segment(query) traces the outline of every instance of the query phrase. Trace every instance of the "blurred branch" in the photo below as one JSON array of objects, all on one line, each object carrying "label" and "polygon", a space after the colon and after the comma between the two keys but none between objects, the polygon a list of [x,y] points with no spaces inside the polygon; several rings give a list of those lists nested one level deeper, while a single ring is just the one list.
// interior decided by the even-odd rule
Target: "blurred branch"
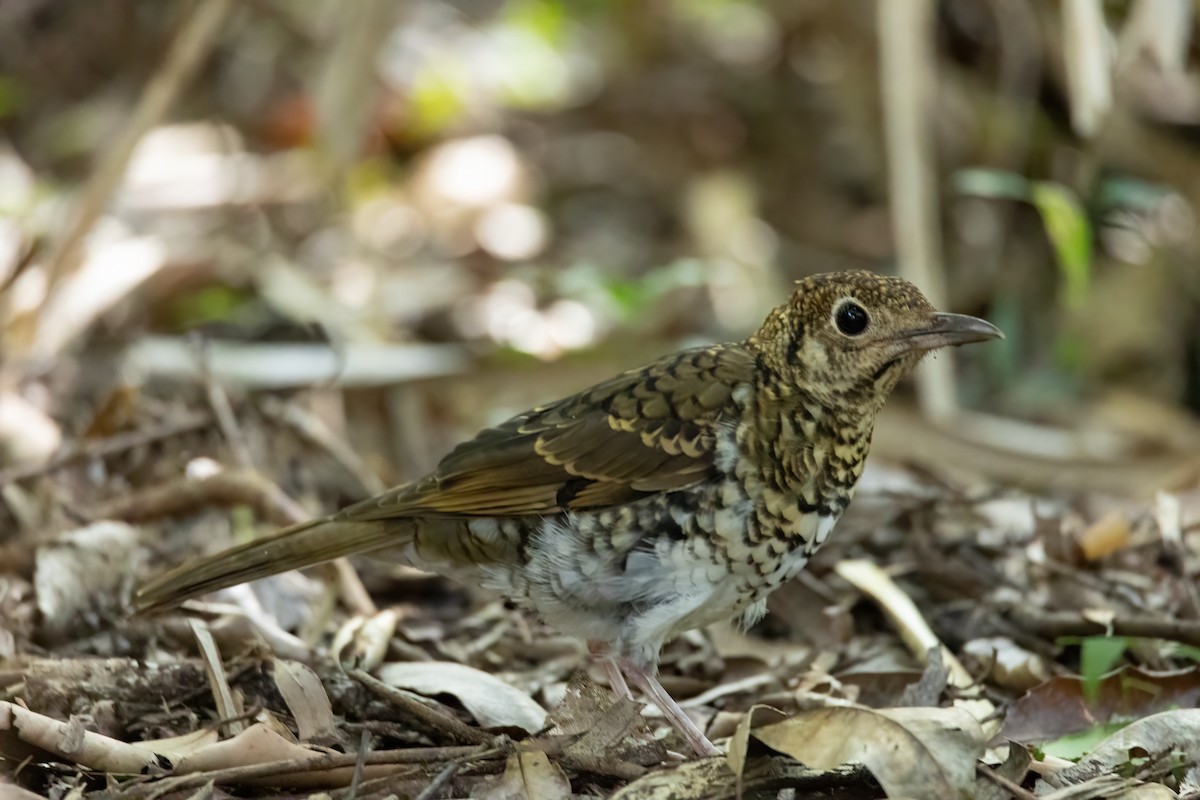
[{"label": "blurred branch", "polygon": [[[931,0],[880,0],[877,5],[877,21],[881,52],[881,76],[892,215],[900,273],[920,287],[935,306],[944,309],[946,302],[935,186],[936,174],[928,121],[933,87],[934,47],[932,41],[934,10]],[[930,362],[917,376],[919,397],[923,412],[933,417],[948,417],[956,410],[953,360],[945,358]]]},{"label": "blurred branch", "polygon": [[22,468],[0,471],[0,487],[19,481],[39,476],[81,460],[106,457],[172,437],[185,434],[209,425],[213,421],[209,412],[190,412],[152,428],[117,434],[104,439],[87,441],[68,447],[46,463]]},{"label": "blurred branch", "polygon": [[61,238],[57,241],[47,260],[48,295],[80,264],[83,241],[105,209],[123,177],[130,159],[139,141],[166,113],[186,83],[191,79],[210,50],[220,27],[232,7],[232,0],[198,0],[185,20],[164,61],[146,87],[126,126],[112,146],[106,149],[77,203],[74,214]]},{"label": "blurred branch", "polygon": [[1120,62],[1128,64],[1145,57],[1163,72],[1182,73],[1185,69],[1192,30],[1193,5],[1192,0],[1137,0],[1131,10],[1120,36]]},{"label": "blurred branch", "polygon": [[1112,105],[1109,36],[1101,0],[1066,0],[1063,7],[1063,42],[1072,125],[1076,133],[1089,138],[1097,132],[1101,120]]},{"label": "blurred branch", "polygon": [[375,58],[382,43],[392,29],[392,19],[399,5],[388,0],[358,0],[353,3],[332,3],[327,12],[337,14],[333,41],[319,75],[315,93],[320,137],[331,159],[331,168],[336,176],[360,156],[376,106],[375,99],[379,86],[374,70]]},{"label": "blurred branch", "polygon": [[[209,340],[209,368],[213,376],[225,384],[252,389],[298,387],[324,383],[342,386],[379,386],[426,378],[461,373],[469,365],[466,349],[453,345],[383,344],[355,342],[343,346],[339,353],[329,344],[273,343],[244,343],[229,341]],[[131,347],[126,356],[128,365],[138,373],[189,379],[201,378],[202,370],[186,340],[148,335]]]}]

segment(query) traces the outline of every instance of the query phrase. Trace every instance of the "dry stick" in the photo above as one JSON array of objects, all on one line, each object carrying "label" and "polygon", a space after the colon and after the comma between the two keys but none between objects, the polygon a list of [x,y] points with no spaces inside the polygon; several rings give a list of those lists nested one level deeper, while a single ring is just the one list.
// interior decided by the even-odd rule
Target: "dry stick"
[{"label": "dry stick", "polygon": [[[227,785],[309,771],[324,771],[354,767],[359,757],[357,753],[349,754],[332,754],[270,762],[248,766],[232,767],[158,779],[130,786],[113,796],[128,800],[196,788],[210,782],[219,785]],[[477,747],[438,747],[377,751],[367,754],[363,760],[364,766],[440,763],[452,758],[469,757],[480,760],[501,756],[504,751]]]},{"label": "dry stick", "polygon": [[117,519],[132,522],[144,522],[166,517],[188,514],[204,507],[246,505],[253,507],[273,522],[282,525],[290,524],[293,518],[276,504],[271,483],[255,471],[229,470],[205,477],[176,479],[121,496],[93,510],[90,514],[97,518]]},{"label": "dry stick", "polygon": [[194,343],[202,380],[205,386],[206,396],[219,428],[232,452],[235,460],[242,469],[254,470],[253,460],[225,390],[213,376],[209,366],[209,360],[206,345],[202,338],[196,337]]},{"label": "dry stick", "polygon": [[1089,619],[1081,612],[1048,612],[1026,607],[1017,607],[1010,610],[1008,615],[1013,622],[1021,627],[1045,637],[1054,638],[1072,636],[1084,636],[1107,635],[1169,640],[1200,647],[1200,622],[1124,615],[1114,615],[1110,621],[1100,621]]},{"label": "dry stick", "polygon": [[[934,13],[932,0],[910,0],[906,2],[878,2],[877,21],[881,55],[880,64],[890,188],[889,193],[900,273],[920,286],[935,307],[945,308],[946,302],[935,189],[936,181],[932,143],[928,124],[934,74],[932,36]],[[947,357],[929,362],[917,375],[920,405],[930,417],[947,418],[957,410],[952,359]]]},{"label": "dry stick", "polygon": [[365,760],[371,748],[372,742],[370,732],[365,728],[363,728],[360,735],[360,743],[357,754],[358,755],[348,794],[349,800],[355,800],[363,777],[363,773],[365,766]]},{"label": "dry stick", "polygon": [[[197,345],[202,377],[205,384],[208,400],[220,428],[240,466],[249,471],[255,470],[252,457],[247,447],[238,422],[223,386],[212,375],[202,340]],[[342,557],[333,562],[339,593],[345,603],[359,614],[370,617],[378,611],[353,567],[346,558]],[[287,517],[291,525],[308,521],[311,517],[300,504],[288,495],[273,481],[263,479],[270,502]]]},{"label": "dry stick", "polygon": [[346,442],[334,434],[320,418],[292,402],[285,402],[273,397],[265,397],[258,403],[258,408],[265,416],[289,427],[307,442],[325,452],[354,478],[365,496],[379,494],[388,488],[380,478]]},{"label": "dry stick", "polygon": [[207,0],[196,4],[167,53],[166,58],[147,85],[125,128],[115,142],[105,150],[103,159],[92,174],[66,231],[56,244],[47,261],[48,281],[48,294],[53,292],[61,280],[77,268],[83,241],[107,206],[122,178],[138,142],[166,113],[183,87],[194,74],[210,50],[219,28],[233,5],[232,0]]},{"label": "dry stick", "polygon": [[234,696],[215,640],[207,626],[199,620],[191,619],[189,623],[196,640],[209,682],[216,709],[222,724],[226,725],[230,735],[235,736],[245,730],[244,711]]},{"label": "dry stick", "polygon": [[1017,800],[1037,800],[1036,795],[982,763],[977,763],[976,767],[978,774],[989,780],[1012,795]]},{"label": "dry stick", "polygon": [[441,733],[458,742],[480,745],[493,743],[496,737],[480,729],[469,726],[456,718],[438,711],[413,698],[407,693],[388,685],[362,670],[357,669],[348,673],[373,692],[415,718],[427,729]]},{"label": "dry stick", "polygon": [[462,760],[455,760],[447,764],[423,790],[416,796],[415,800],[432,800],[436,793],[460,771],[463,765]]},{"label": "dry stick", "polygon": [[37,477],[69,465],[80,460],[107,457],[168,438],[188,433],[207,426],[213,419],[210,412],[189,412],[179,418],[151,428],[123,433],[75,446],[64,450],[43,464],[4,471],[0,471],[0,487]]},{"label": "dry stick", "polygon": [[[512,748],[506,745],[481,752],[474,752],[452,758],[442,770],[434,776],[433,781],[422,786],[414,799],[419,800],[429,792],[430,796],[461,772],[471,762],[481,762],[501,756],[507,757]],[[406,796],[414,793],[416,780],[406,775],[394,774],[363,781],[360,785],[360,790],[372,797]],[[337,797],[345,797],[349,800],[347,791],[343,789]],[[482,775],[474,775],[470,778],[482,777]]]}]

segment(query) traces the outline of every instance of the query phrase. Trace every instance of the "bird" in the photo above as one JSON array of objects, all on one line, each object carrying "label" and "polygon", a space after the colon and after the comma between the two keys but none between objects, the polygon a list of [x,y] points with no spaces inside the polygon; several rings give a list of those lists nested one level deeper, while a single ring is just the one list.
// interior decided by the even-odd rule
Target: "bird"
[{"label": "bird", "polygon": [[563,632],[586,640],[616,693],[632,698],[629,682],[641,690],[700,757],[722,753],[661,685],[656,673],[663,644],[685,631],[732,618],[748,628],[765,614],[767,595],[803,569],[845,511],[864,466],[877,414],[897,384],[925,355],[940,348],[1004,337],[999,328],[977,317],[937,311],[912,282],[867,271],[844,271],[804,277],[754,334],[743,341],[697,347],[671,354],[486,429],[449,452],[429,475],[323,517],[178,567],[136,590],[133,605],[143,613],[163,609],[196,595],[348,555],[369,553],[493,590]]}]

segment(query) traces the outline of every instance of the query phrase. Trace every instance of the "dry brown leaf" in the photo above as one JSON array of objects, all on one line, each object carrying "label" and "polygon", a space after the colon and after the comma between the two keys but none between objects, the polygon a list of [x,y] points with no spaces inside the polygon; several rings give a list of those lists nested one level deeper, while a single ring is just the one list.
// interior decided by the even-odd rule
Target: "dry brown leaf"
[{"label": "dry brown leaf", "polygon": [[[305,747],[290,741],[263,724],[254,724],[236,737],[206,746],[180,760],[176,768],[176,774],[207,772],[234,767],[257,765],[268,763],[320,758],[324,752]],[[323,787],[330,788],[347,786],[353,777],[354,767],[331,769],[316,769],[302,772],[290,771],[267,777],[246,779],[242,782],[248,784],[282,787]],[[379,765],[366,765],[362,773],[364,779],[373,779],[409,769],[408,765]]]},{"label": "dry brown leaf", "polygon": [[737,791],[740,797],[742,788],[741,781],[745,765],[748,748],[748,742],[752,726],[756,721],[762,724],[761,714],[755,713],[782,715],[778,710],[765,705],[755,704],[744,714],[728,744],[726,760],[730,769],[737,778]]},{"label": "dry brown leaf", "polygon": [[581,671],[569,682],[565,689],[562,700],[548,717],[549,735],[567,737],[564,754],[575,760],[610,760],[614,759],[642,766],[659,765],[667,756],[665,745],[654,736],[641,712],[638,704],[592,682]]},{"label": "dry brown leaf", "polygon": [[537,732],[545,726],[547,711],[527,694],[493,675],[465,665],[452,662],[410,662],[385,664],[378,671],[378,678],[389,685],[410,690],[430,696],[443,693],[455,696],[483,727],[517,727],[531,733]]},{"label": "dry brown leaf", "polygon": [[7,782],[7,776],[0,775],[0,800],[40,800],[42,796]]},{"label": "dry brown leaf", "polygon": [[956,800],[974,783],[975,763],[983,750],[984,734],[977,721],[968,713],[956,708],[918,708],[874,709],[847,707],[834,707],[802,712],[786,721],[753,731],[754,736],[768,746],[818,770],[830,770],[843,764],[862,763],[868,768],[890,797],[919,797],[925,800]]},{"label": "dry brown leaf", "polygon": [[[1007,746],[1008,752],[1003,764],[992,768],[993,774],[1014,784],[1022,785],[1028,773],[1033,758],[1028,750],[1018,744],[1010,742]],[[993,780],[980,775],[970,796],[974,800],[1011,800],[1013,794]]]},{"label": "dry brown leaf", "polygon": [[990,637],[970,640],[964,644],[962,650],[964,654],[974,657],[983,665],[989,667],[989,679],[1002,687],[1025,691],[1043,683],[1050,677],[1049,669],[1042,657],[1023,648],[1007,637]]},{"label": "dry brown leaf", "polygon": [[1128,517],[1122,511],[1110,511],[1078,534],[1077,540],[1084,557],[1089,561],[1097,561],[1128,546],[1132,537],[1132,529]]},{"label": "dry brown leaf", "polygon": [[485,797],[489,800],[561,800],[570,796],[571,792],[570,782],[561,769],[550,761],[546,754],[540,751],[518,752],[510,756],[503,774],[497,783],[487,783],[479,787],[482,794],[472,793],[472,797]]},{"label": "dry brown leaf", "polygon": [[1200,703],[1200,670],[1192,669],[1177,672],[1157,673],[1131,668],[1124,668],[1100,681],[1095,699],[1089,702],[1084,698],[1082,680],[1068,677],[1055,677],[1035,688],[1010,706],[1001,733],[1005,738],[1026,744],[1053,740],[1065,735],[1082,732],[1115,719],[1137,719],[1174,707],[1192,707]]},{"label": "dry brown leaf", "polygon": [[136,529],[122,522],[100,521],[83,528],[68,532],[39,548],[36,555],[35,584],[38,608],[43,616],[45,631],[55,637],[65,636],[80,629],[89,618],[116,610],[119,591],[128,575],[137,572],[136,559],[138,536]]},{"label": "dry brown leaf", "polygon": [[215,743],[220,739],[216,730],[204,728],[182,735],[160,739],[146,740],[137,743],[138,747],[149,749],[157,754],[165,755],[175,761],[187,755],[197,752],[203,748]]},{"label": "dry brown leaf", "polygon": [[149,748],[124,742],[81,729],[78,725],[49,718],[8,702],[0,701],[0,745],[10,757],[22,757],[29,752],[30,747],[51,753],[66,760],[98,771],[115,774],[136,775],[161,765],[158,755]]},{"label": "dry brown leaf", "polygon": [[1053,773],[1043,774],[1043,778],[1053,786],[1064,787],[1100,776],[1117,772],[1122,765],[1128,764],[1133,754],[1160,756],[1177,751],[1183,754],[1184,763],[1195,763],[1200,755],[1200,709],[1178,709],[1149,716],[1138,720],[1112,734],[1078,762]]},{"label": "dry brown leaf", "polygon": [[346,663],[369,672],[379,666],[386,657],[390,641],[396,630],[399,616],[395,609],[386,609],[368,617],[356,616],[338,629],[330,650],[339,662]]},{"label": "dry brown leaf", "polygon": [[330,701],[318,676],[307,666],[294,661],[275,659],[273,673],[275,684],[296,723],[299,739],[304,742],[316,739],[337,739],[337,728]]}]

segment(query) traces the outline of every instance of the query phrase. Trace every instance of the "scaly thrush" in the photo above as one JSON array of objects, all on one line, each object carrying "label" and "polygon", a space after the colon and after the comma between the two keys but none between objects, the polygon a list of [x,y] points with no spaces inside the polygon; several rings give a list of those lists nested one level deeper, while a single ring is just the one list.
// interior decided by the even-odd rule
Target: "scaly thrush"
[{"label": "scaly thrush", "polygon": [[937,312],[915,286],[903,280],[860,271],[807,277],[749,340],[682,351],[490,428],[450,452],[430,475],[338,512],[178,568],[140,589],[135,602],[142,610],[174,604],[190,596],[354,553],[389,551],[388,557],[494,589],[562,630],[586,638],[593,653],[602,656],[615,691],[630,694],[621,673],[641,689],[702,756],[720,753],[657,682],[657,660],[663,643],[684,631],[738,615],[747,626],[764,615],[766,595],[802,569],[844,511],[862,471],[877,413],[899,380],[930,350],[1003,336],[995,326],[974,317]]}]

